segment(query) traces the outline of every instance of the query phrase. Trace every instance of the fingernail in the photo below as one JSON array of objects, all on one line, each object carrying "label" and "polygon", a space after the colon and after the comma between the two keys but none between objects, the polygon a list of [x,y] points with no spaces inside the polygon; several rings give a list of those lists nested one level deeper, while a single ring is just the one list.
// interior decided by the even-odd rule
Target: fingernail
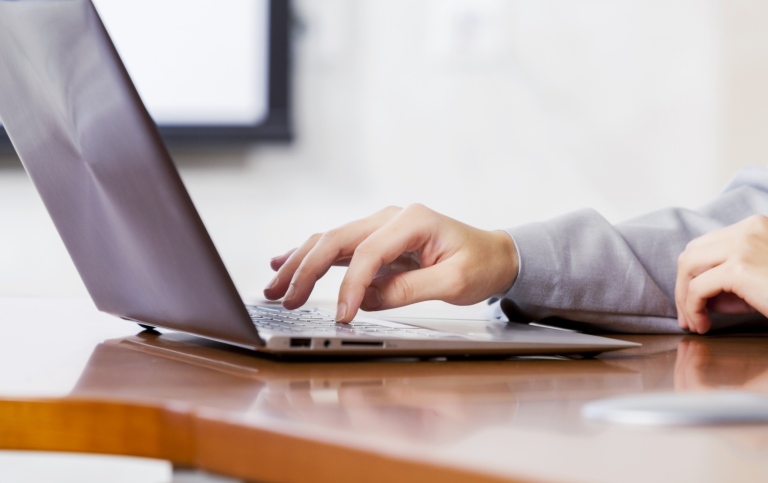
[{"label": "fingernail", "polygon": [[294,297],[296,292],[295,287],[292,283],[288,289],[284,297],[284,301],[288,301]]},{"label": "fingernail", "polygon": [[346,316],[347,308],[346,304],[343,302],[338,304],[337,308],[337,312],[335,320],[338,322],[342,321],[345,317]]}]

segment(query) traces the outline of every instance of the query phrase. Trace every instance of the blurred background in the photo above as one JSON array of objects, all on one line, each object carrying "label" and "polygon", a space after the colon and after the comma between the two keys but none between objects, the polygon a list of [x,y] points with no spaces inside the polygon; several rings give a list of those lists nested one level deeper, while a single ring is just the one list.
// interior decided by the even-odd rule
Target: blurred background
[{"label": "blurred background", "polygon": [[[768,3],[752,0],[548,0],[295,0],[292,4],[291,115],[294,133],[292,142],[224,143],[172,146],[172,153],[184,180],[243,297],[258,298],[271,276],[268,259],[293,247],[311,235],[388,206],[418,202],[483,229],[502,228],[542,219],[585,206],[594,207],[614,222],[669,205],[694,207],[713,197],[741,166],[765,164],[768,159],[768,28]],[[82,295],[86,292],[29,179],[11,153],[0,157],[0,296]],[[334,298],[341,272],[334,272],[318,286],[319,297]],[[212,31],[229,29],[213,15],[209,20]]]}]

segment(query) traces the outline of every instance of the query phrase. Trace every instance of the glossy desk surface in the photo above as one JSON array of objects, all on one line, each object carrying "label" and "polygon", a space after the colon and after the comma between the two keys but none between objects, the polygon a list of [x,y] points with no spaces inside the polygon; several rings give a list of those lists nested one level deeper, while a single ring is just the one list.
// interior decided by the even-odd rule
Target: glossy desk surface
[{"label": "glossy desk surface", "polygon": [[496,361],[422,361],[282,362],[188,336],[139,333],[134,325],[97,312],[87,300],[0,299],[0,449],[29,449],[94,452],[155,457],[252,481],[444,481],[768,481],[768,425],[677,428],[636,428],[586,422],[579,416],[582,405],[595,398],[651,391],[708,391],[720,388],[744,388],[768,393],[768,335],[625,337],[644,344],[642,348],[607,354],[592,360],[525,359]]}]

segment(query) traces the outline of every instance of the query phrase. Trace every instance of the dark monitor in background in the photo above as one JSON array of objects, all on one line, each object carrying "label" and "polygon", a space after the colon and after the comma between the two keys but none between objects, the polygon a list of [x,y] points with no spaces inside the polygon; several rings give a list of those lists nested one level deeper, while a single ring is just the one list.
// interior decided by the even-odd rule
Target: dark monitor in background
[{"label": "dark monitor in background", "polygon": [[[289,0],[93,0],[143,100],[165,139],[171,145],[195,146],[216,143],[244,143],[264,141],[286,141],[291,140],[289,40],[291,16]],[[0,129],[0,146],[10,151],[11,145],[4,129]]]}]

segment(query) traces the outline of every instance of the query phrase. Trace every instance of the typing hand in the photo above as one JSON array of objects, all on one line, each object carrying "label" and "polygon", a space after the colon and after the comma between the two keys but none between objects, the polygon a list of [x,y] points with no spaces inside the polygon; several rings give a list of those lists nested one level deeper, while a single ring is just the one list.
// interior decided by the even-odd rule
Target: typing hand
[{"label": "typing hand", "polygon": [[388,309],[427,300],[440,300],[459,305],[473,304],[508,289],[517,277],[518,255],[511,237],[505,232],[480,230],[454,220],[420,205],[412,205],[406,208],[391,207],[328,232],[314,235],[300,247],[271,260],[271,267],[278,272],[263,293],[268,299],[275,300],[283,297],[283,306],[289,309],[298,308],[306,302],[316,282],[333,265],[349,266],[340,287],[336,321],[351,322],[359,309],[370,310]]},{"label": "typing hand", "polygon": [[768,316],[768,217],[757,215],[730,226],[705,235],[691,242],[679,258],[675,294],[678,317],[680,327],[701,334],[707,333],[711,326],[709,311],[730,314],[743,314],[757,311]]}]

